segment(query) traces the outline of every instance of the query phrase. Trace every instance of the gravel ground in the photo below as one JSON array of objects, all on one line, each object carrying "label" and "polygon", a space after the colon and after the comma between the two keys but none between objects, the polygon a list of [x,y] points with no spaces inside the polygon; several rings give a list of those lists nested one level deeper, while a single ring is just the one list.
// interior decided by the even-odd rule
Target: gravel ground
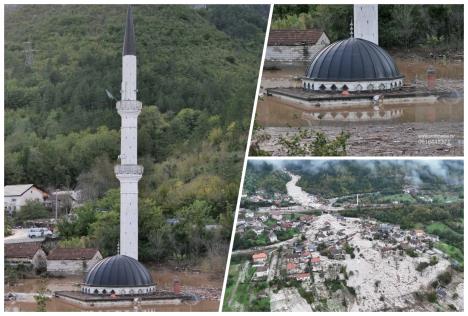
[{"label": "gravel ground", "polygon": [[270,299],[271,312],[312,312],[312,309],[305,299],[301,297],[301,296],[296,288],[284,288],[275,293],[271,292]]}]

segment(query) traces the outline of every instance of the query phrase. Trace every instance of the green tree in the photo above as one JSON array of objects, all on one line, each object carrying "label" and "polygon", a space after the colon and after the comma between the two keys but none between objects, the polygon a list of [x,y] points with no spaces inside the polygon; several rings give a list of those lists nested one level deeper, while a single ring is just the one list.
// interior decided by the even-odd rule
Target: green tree
[{"label": "green tree", "polygon": [[16,215],[16,221],[19,222],[23,222],[29,220],[41,219],[45,219],[50,217],[50,211],[46,208],[42,202],[35,200],[27,200],[25,205],[23,205]]}]

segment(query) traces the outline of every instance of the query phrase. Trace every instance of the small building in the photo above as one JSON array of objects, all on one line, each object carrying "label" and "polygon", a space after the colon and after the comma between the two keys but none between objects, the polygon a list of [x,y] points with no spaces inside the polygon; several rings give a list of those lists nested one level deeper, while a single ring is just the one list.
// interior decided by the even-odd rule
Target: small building
[{"label": "small building", "polygon": [[47,201],[45,201],[45,205],[53,210],[57,209],[60,213],[64,214],[68,214],[75,208],[81,206],[80,202],[81,198],[81,191],[75,191],[69,190],[67,191],[57,191],[51,192]]},{"label": "small building", "polygon": [[306,250],[301,253],[302,258],[310,258],[311,256],[310,252]]},{"label": "small building", "polygon": [[300,272],[300,270],[297,264],[296,264],[292,262],[288,262],[286,266],[287,273],[290,274],[295,274]]},{"label": "small building", "polygon": [[19,185],[6,185],[4,188],[4,208],[7,213],[11,215],[13,212],[18,211],[26,204],[28,200],[37,201],[43,203],[48,197],[48,193],[33,184],[21,184]]},{"label": "small building", "polygon": [[266,253],[262,252],[261,253],[257,253],[252,255],[252,260],[255,266],[256,265],[261,265],[265,264],[268,258],[268,255]]},{"label": "small building", "polygon": [[252,230],[257,234],[255,235],[259,235],[263,233],[264,229],[265,228],[259,227],[253,227]]},{"label": "small building", "polygon": [[271,213],[272,220],[273,219],[274,219],[278,221],[281,221],[283,217],[281,213],[279,212],[274,212],[276,213]]},{"label": "small building", "polygon": [[312,257],[310,260],[312,266],[319,266],[320,264],[320,257]]},{"label": "small building", "polygon": [[292,276],[298,281],[305,281],[310,280],[310,274],[308,273],[299,273]]},{"label": "small building", "polygon": [[383,234],[387,234],[391,232],[392,231],[392,227],[391,225],[386,223],[383,223],[379,225],[378,231]]},{"label": "small building", "polygon": [[271,243],[277,242],[278,240],[277,236],[272,230],[269,234],[269,239]]},{"label": "small building", "polygon": [[295,245],[294,249],[294,253],[300,253],[298,254],[302,253],[302,252],[304,249],[303,245]]},{"label": "small building", "polygon": [[13,266],[23,265],[35,272],[42,272],[47,270],[47,264],[46,255],[42,248],[40,242],[29,242],[25,243],[20,243],[4,244],[4,254],[5,262]]},{"label": "small building", "polygon": [[439,286],[439,287],[436,288],[436,294],[439,299],[443,299],[447,296],[447,292],[445,288]]},{"label": "small building", "polygon": [[295,29],[280,29],[278,30],[270,30],[265,59],[265,64],[272,64],[281,63],[286,64],[301,63],[310,61],[313,56],[326,46],[330,44],[330,40],[323,30],[317,29],[299,30]]},{"label": "small building", "polygon": [[415,228],[414,233],[417,238],[420,238],[425,237],[425,233],[424,230],[420,229],[416,229]]},{"label": "small building", "polygon": [[52,275],[59,276],[81,274],[88,271],[98,262],[103,258],[99,250],[94,248],[56,248],[51,250],[47,258],[47,272]]},{"label": "small building", "polygon": [[338,247],[333,246],[329,248],[329,251],[332,258],[336,260],[343,260],[345,259],[345,255],[344,255],[342,250],[337,248]]},{"label": "small building", "polygon": [[255,277],[258,278],[267,277],[269,272],[269,268],[265,265],[266,266],[260,266],[256,268]]},{"label": "small building", "polygon": [[253,218],[254,216],[254,212],[250,211],[246,211],[245,214],[245,218]]},{"label": "small building", "polygon": [[314,243],[312,243],[308,245],[308,250],[311,252],[315,252],[317,249],[317,245]]}]

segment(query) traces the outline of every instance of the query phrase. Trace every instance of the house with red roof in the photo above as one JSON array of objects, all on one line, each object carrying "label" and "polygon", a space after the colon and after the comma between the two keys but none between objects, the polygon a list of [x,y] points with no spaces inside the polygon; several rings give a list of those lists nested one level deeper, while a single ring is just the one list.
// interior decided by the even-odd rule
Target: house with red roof
[{"label": "house with red roof", "polygon": [[301,272],[299,266],[296,264],[292,262],[288,262],[286,266],[287,273],[290,274],[295,274]]},{"label": "house with red roof", "polygon": [[295,29],[277,29],[275,30],[270,30],[265,61],[267,63],[294,63],[310,61],[313,56],[324,47],[330,44],[330,40],[323,30],[317,29],[309,29],[305,30]]},{"label": "house with red roof", "polygon": [[299,273],[292,276],[292,277],[299,281],[305,281],[310,280],[310,274],[308,273]]},{"label": "house with red roof", "polygon": [[320,257],[312,257],[310,260],[310,261],[312,268],[313,271],[318,271],[321,265],[320,263],[321,263]]},{"label": "house with red roof", "polygon": [[262,252],[260,253],[256,253],[252,255],[252,259],[254,266],[263,265],[265,264],[268,258],[268,256],[266,253]]},{"label": "house with red roof", "polygon": [[23,243],[13,243],[4,245],[4,255],[5,263],[14,266],[22,265],[30,269],[35,272],[42,272],[46,271],[47,266],[46,255],[41,246],[41,242],[25,242]]}]

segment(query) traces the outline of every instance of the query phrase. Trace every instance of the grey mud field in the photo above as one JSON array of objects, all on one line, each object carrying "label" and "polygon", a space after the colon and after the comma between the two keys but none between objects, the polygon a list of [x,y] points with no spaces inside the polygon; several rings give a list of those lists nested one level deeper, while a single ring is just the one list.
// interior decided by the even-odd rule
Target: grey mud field
[{"label": "grey mud field", "polygon": [[[463,122],[444,122],[432,123],[412,122],[414,123],[386,124],[381,125],[371,124],[362,124],[345,127],[341,126],[304,127],[300,129],[324,133],[329,139],[333,139],[343,131],[350,133],[350,137],[347,142],[346,155],[352,156],[463,156]],[[253,141],[258,144],[260,149],[265,151],[274,156],[282,156],[287,155],[287,150],[277,143],[281,137],[291,137],[300,130],[296,127],[266,127],[253,133]],[[313,141],[313,139],[303,139],[302,144]],[[269,135],[268,139],[264,139],[263,135]]]}]

